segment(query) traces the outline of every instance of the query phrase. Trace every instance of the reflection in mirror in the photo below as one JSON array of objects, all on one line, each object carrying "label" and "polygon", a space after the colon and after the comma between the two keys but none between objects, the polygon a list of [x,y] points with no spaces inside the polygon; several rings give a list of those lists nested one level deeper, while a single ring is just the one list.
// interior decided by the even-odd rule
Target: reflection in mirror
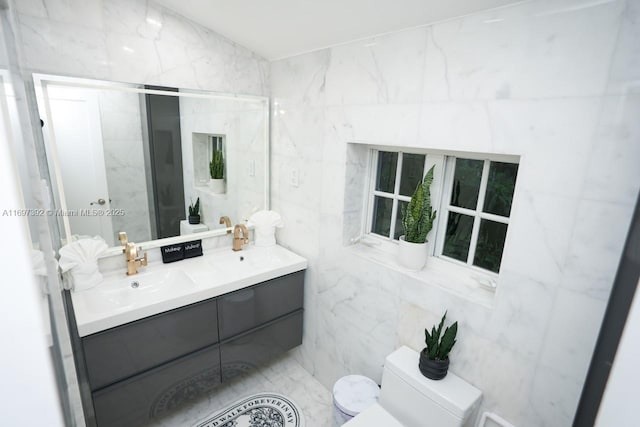
[{"label": "reflection in mirror", "polygon": [[[27,212],[38,208],[35,199],[32,188],[28,185],[24,185],[31,182],[30,170],[27,165],[26,159],[27,157],[25,144],[21,143],[22,139],[22,133],[19,125],[18,112],[18,108],[10,71],[7,69],[0,68],[0,139],[11,146],[13,159],[12,160],[19,175],[20,181],[23,185],[20,187],[21,205],[17,206],[5,207],[1,213],[5,216],[12,214],[10,210],[17,210]],[[37,218],[33,215],[24,215],[29,225],[27,231],[34,249],[38,249],[39,245],[37,239]]]},{"label": "reflection in mirror", "polygon": [[[228,216],[234,224],[246,220],[252,212],[268,208],[268,103],[267,98],[229,95],[53,76],[35,75],[40,114],[44,121],[43,131],[49,164],[55,183],[56,212],[68,239],[73,235],[100,235],[112,246],[116,245],[118,231],[126,231],[131,241],[142,242],[221,228],[220,216]],[[188,207],[199,199],[201,224],[190,224]]]}]

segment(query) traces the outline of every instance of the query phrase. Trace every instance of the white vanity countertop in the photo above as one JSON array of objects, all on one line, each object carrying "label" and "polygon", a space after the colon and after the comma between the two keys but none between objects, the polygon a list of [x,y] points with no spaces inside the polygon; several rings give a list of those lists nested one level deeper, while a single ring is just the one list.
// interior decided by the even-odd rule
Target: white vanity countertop
[{"label": "white vanity countertop", "polygon": [[[207,251],[203,256],[166,264],[158,261],[141,268],[137,275],[127,276],[123,260],[123,269],[103,274],[103,282],[93,288],[71,294],[79,336],[85,336],[150,316],[231,292],[307,268],[307,260],[280,246],[275,246],[264,248],[248,245],[242,251],[234,252],[229,248],[223,248]],[[137,288],[132,286],[132,282],[137,282]]]}]

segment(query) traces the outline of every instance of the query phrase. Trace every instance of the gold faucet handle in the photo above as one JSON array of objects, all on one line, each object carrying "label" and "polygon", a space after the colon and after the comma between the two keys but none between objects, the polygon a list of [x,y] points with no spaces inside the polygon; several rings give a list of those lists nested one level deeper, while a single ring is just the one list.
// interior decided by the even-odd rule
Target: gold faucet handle
[{"label": "gold faucet handle", "polygon": [[[140,259],[140,265],[143,266],[147,266],[148,259],[147,256],[147,252],[144,252],[144,256],[141,258]],[[138,249],[141,251],[141,248]]]},{"label": "gold faucet handle", "polygon": [[221,224],[225,224],[225,226],[227,229],[227,234],[231,234],[233,232],[229,229],[232,227],[232,224],[229,217],[227,216],[221,216],[219,222]]},{"label": "gold faucet handle", "polygon": [[119,232],[118,234],[118,238],[120,242],[123,246],[126,246],[128,242],[128,238],[126,232]]},{"label": "gold faucet handle", "polygon": [[249,235],[247,226],[244,224],[240,224],[241,229],[242,231],[243,239],[243,243],[245,244],[249,243]]}]

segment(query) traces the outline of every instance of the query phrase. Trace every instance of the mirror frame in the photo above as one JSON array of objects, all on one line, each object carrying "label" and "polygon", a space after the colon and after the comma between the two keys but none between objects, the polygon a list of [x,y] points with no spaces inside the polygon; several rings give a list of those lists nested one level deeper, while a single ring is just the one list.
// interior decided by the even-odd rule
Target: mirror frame
[{"label": "mirror frame", "polygon": [[[184,95],[189,97],[223,99],[239,101],[247,101],[264,105],[265,118],[263,131],[265,143],[264,149],[265,177],[263,189],[264,201],[264,209],[270,210],[270,97],[224,93],[211,91],[178,88],[178,92],[144,88],[144,84],[138,83],[112,82],[104,80],[36,73],[32,74],[37,99],[43,102],[47,123],[52,123],[51,109],[47,93],[48,85],[76,87],[77,88],[118,90],[131,93],[176,96]],[[54,210],[67,211],[67,207],[63,184],[61,178],[54,131],[52,127],[48,127],[48,141],[44,143],[47,163],[49,167],[49,177],[54,196]],[[177,236],[135,243],[143,249],[153,248],[193,240],[195,236],[200,239],[223,236],[229,233],[233,228],[221,228],[213,230],[181,236]],[[61,230],[61,236],[65,243],[69,241],[72,235],[68,215],[56,215],[58,224]],[[121,246],[115,246],[108,249],[100,258],[121,254],[122,250]]]}]

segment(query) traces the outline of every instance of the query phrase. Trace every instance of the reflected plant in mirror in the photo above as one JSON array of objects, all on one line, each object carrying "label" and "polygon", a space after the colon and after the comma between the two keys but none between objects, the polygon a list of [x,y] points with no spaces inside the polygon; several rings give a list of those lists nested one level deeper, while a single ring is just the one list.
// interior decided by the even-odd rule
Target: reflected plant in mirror
[{"label": "reflected plant in mirror", "polygon": [[222,147],[212,150],[212,159],[209,166],[210,170],[210,175],[211,179],[210,183],[210,187],[213,193],[220,194],[225,192],[224,183],[224,172],[225,168]]},{"label": "reflected plant in mirror", "polygon": [[[57,217],[66,242],[74,235],[101,235],[110,246],[115,246],[117,229],[126,231],[131,240],[141,243],[193,233],[219,233],[226,229],[217,220],[226,215],[233,222],[241,222],[257,210],[268,209],[268,98],[245,96],[47,75],[34,75],[39,112],[44,124],[42,129],[56,207],[62,213]],[[211,188],[212,180],[221,180],[221,190]],[[103,199],[105,204],[90,204]]]},{"label": "reflected plant in mirror", "polygon": [[223,155],[222,151],[214,151],[212,161],[210,164],[210,171],[212,179],[224,179],[224,164]]},{"label": "reflected plant in mirror", "polygon": [[198,197],[195,204],[194,203],[190,204],[189,209],[188,207],[189,212],[189,216],[188,220],[190,224],[199,224],[200,222],[200,198]]}]

